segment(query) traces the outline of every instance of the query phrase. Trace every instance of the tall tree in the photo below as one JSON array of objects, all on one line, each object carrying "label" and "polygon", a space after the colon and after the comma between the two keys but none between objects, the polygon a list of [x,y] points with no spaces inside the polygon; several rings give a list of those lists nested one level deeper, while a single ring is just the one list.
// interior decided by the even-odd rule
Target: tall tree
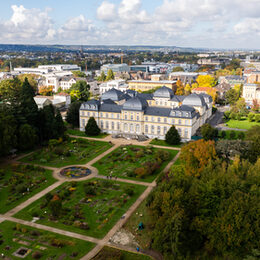
[{"label": "tall tree", "polygon": [[115,79],[114,78],[114,74],[112,70],[110,68],[107,73],[106,80],[107,81]]},{"label": "tall tree", "polygon": [[210,141],[198,140],[198,141],[187,144],[181,149],[181,153],[180,157],[183,162],[184,162],[185,172],[188,175],[199,177],[201,173],[207,165],[211,160],[215,160],[217,158],[216,154],[215,145],[214,141]]},{"label": "tall tree", "polygon": [[97,124],[95,119],[94,117],[90,117],[87,124],[85,128],[85,131],[86,135],[93,136],[99,135],[101,131]]},{"label": "tall tree", "polygon": [[172,126],[168,131],[166,134],[165,139],[165,141],[169,144],[173,145],[177,145],[180,144],[181,139],[179,134],[176,128],[174,127],[176,126]]},{"label": "tall tree", "polygon": [[66,121],[74,127],[79,127],[79,110],[82,103],[83,102],[77,101],[72,103],[71,103],[68,110],[66,118]]},{"label": "tall tree", "polygon": [[69,90],[72,100],[73,101],[77,101],[75,100],[82,101],[87,101],[90,95],[89,90],[90,90],[90,86],[88,85],[86,81],[81,80],[79,81],[78,81],[74,84],[72,86]]}]

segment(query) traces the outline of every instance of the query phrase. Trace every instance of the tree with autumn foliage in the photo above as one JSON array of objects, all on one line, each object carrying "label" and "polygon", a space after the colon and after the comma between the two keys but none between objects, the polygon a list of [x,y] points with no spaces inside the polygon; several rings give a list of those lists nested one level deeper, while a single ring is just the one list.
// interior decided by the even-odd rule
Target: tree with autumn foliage
[{"label": "tree with autumn foliage", "polygon": [[209,75],[199,75],[196,80],[196,83],[197,81],[199,87],[212,87],[216,86],[217,82],[217,81],[213,76]]},{"label": "tree with autumn foliage", "polygon": [[53,94],[53,92],[54,86],[41,86],[38,91],[40,95],[45,96],[52,96]]},{"label": "tree with autumn foliage", "polygon": [[184,93],[184,85],[183,84],[179,79],[176,83],[176,90],[175,95],[184,95],[185,91]]},{"label": "tree with autumn foliage", "polygon": [[193,176],[198,177],[200,177],[201,173],[207,165],[211,160],[215,160],[217,157],[215,147],[215,142],[210,140],[209,141],[201,140],[197,140],[199,141],[192,142],[182,147],[181,152],[180,158],[184,163],[185,174]]}]

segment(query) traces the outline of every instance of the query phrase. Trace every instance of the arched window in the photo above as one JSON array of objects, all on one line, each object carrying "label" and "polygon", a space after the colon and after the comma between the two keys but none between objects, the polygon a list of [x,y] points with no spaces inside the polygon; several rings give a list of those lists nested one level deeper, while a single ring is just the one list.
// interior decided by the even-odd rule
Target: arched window
[{"label": "arched window", "polygon": [[130,131],[133,132],[134,131],[134,127],[133,124],[130,124]]},{"label": "arched window", "polygon": [[167,132],[167,127],[164,127],[164,136]]},{"label": "arched window", "polygon": [[104,125],[102,119],[100,125],[101,129],[103,129]]},{"label": "arched window", "polygon": [[126,122],[124,125],[124,131],[127,132],[128,130],[128,124]]},{"label": "arched window", "polygon": [[118,122],[117,125],[117,129],[120,130],[120,122]]},{"label": "arched window", "polygon": [[148,125],[145,125],[145,133],[148,133]]},{"label": "arched window", "polygon": [[109,129],[109,123],[110,122],[106,121],[106,129]]}]

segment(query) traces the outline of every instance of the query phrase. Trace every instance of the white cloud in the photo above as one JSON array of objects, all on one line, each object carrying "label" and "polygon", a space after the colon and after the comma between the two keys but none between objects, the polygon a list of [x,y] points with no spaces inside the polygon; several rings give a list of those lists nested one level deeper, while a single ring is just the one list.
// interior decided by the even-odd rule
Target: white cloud
[{"label": "white cloud", "polygon": [[47,41],[53,39],[55,35],[55,31],[53,28],[53,24],[52,20],[48,14],[49,10],[47,9],[43,11],[38,9],[27,9],[23,6],[12,5],[13,14],[10,20],[0,23],[1,29],[0,34],[0,38],[2,42],[14,42],[30,43],[45,40]]},{"label": "white cloud", "polygon": [[153,10],[148,11],[141,0],[121,0],[118,4],[113,0],[103,0],[96,11],[96,15],[97,21],[90,20],[85,14],[80,12],[78,16],[71,18],[57,28],[50,15],[50,10],[28,9],[23,6],[12,5],[12,9],[13,13],[9,20],[0,22],[0,41],[4,43],[63,43],[63,42],[75,44],[158,44],[162,45],[203,46],[216,47],[228,44],[228,47],[239,47],[239,43],[246,45],[245,37],[250,37],[250,33],[257,38],[253,41],[256,43],[260,41],[260,30],[258,24],[260,24],[259,12],[260,8],[260,0],[235,0],[231,1],[225,0],[164,0],[157,5]]},{"label": "white cloud", "polygon": [[105,21],[109,21],[113,20],[117,16],[116,12],[115,5],[107,1],[105,1],[98,7],[97,11],[97,15],[98,19]]},{"label": "white cloud", "polygon": [[259,26],[260,22],[260,18],[247,18],[242,21],[238,23],[234,26],[234,31],[238,34],[249,34],[256,33],[260,35],[260,28]]}]

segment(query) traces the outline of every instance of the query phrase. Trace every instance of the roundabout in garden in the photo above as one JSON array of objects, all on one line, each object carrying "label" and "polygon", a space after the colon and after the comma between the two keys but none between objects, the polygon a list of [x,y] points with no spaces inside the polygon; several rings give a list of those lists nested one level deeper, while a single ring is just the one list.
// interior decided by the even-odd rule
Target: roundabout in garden
[{"label": "roundabout in garden", "polygon": [[83,178],[89,176],[92,172],[89,168],[80,166],[70,166],[72,167],[68,167],[61,170],[60,173],[61,176],[64,177],[71,179],[76,179]]}]

